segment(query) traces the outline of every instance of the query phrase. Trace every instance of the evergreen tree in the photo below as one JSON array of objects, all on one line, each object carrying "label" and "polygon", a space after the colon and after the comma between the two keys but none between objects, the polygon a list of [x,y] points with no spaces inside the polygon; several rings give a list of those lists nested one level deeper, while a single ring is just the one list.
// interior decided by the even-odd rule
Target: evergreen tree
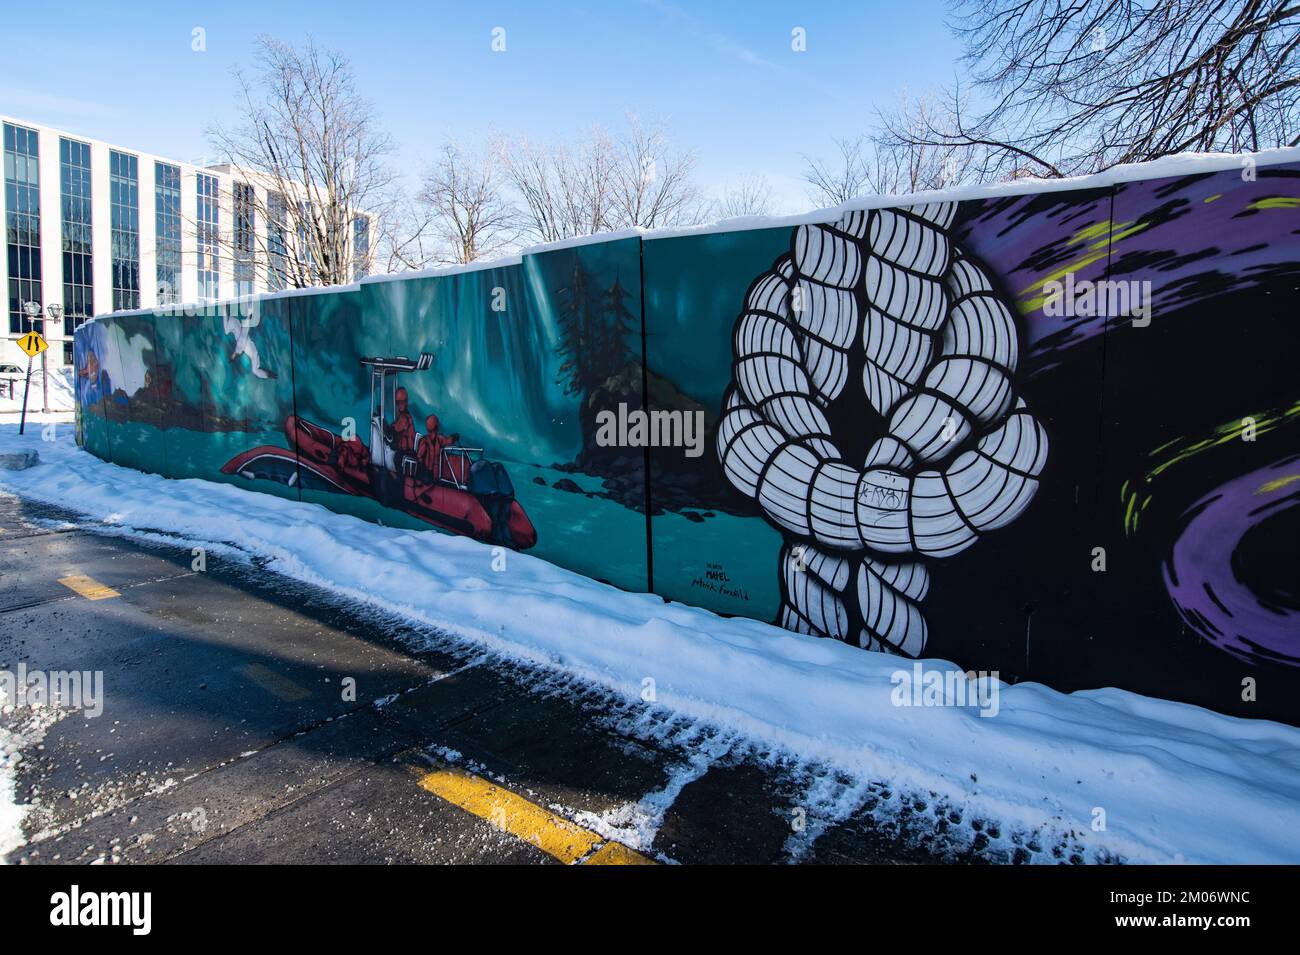
[{"label": "evergreen tree", "polygon": [[626,303],[631,294],[621,285],[617,272],[613,285],[603,293],[604,317],[601,329],[600,365],[605,379],[618,372],[628,361],[627,337],[637,325],[639,320],[629,309]]},{"label": "evergreen tree", "polygon": [[623,368],[629,359],[626,338],[637,325],[638,319],[629,309],[626,301],[630,296],[617,277],[608,289],[598,290],[592,277],[575,254],[573,270],[569,284],[559,291],[561,306],[559,317],[561,339],[558,351],[563,360],[556,381],[564,385],[566,394],[584,394],[599,386]]},{"label": "evergreen tree", "polygon": [[573,271],[569,285],[558,292],[562,305],[559,317],[561,337],[559,353],[564,360],[559,369],[557,381],[565,386],[565,394],[579,394],[589,390],[593,381],[592,356],[593,351],[591,285],[590,276],[575,253]]}]

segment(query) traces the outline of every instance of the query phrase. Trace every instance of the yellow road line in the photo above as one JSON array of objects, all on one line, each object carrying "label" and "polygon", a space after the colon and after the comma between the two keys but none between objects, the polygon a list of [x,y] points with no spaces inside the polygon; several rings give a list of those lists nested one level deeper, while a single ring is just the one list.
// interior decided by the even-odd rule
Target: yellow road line
[{"label": "yellow road line", "polygon": [[585,860],[584,865],[655,865],[654,861],[617,842],[607,842]]},{"label": "yellow road line", "polygon": [[263,689],[280,699],[291,702],[297,702],[311,696],[311,692],[298,684],[258,663],[244,665],[238,668],[239,672]]},{"label": "yellow road line", "polygon": [[652,860],[616,842],[611,841],[501,787],[460,769],[447,767],[421,773],[417,782],[421,788],[487,821],[495,827],[533,845],[562,862],[604,865],[655,864]]},{"label": "yellow road line", "polygon": [[58,579],[59,583],[85,598],[91,600],[99,600],[112,598],[120,596],[119,592],[87,576],[81,575],[70,575]]}]

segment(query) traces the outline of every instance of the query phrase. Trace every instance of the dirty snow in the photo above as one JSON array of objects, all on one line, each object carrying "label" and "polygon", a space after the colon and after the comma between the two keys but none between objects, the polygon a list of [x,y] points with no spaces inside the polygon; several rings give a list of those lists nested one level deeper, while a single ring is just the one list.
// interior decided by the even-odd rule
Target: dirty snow
[{"label": "dirty snow", "polygon": [[[1062,694],[1038,684],[998,685],[998,715],[986,717],[970,706],[897,707],[890,677],[912,663],[798,635],[753,620],[727,619],[650,595],[625,593],[513,552],[503,573],[493,571],[492,549],[464,538],[389,528],[234,486],[165,479],[109,465],[76,448],[70,426],[56,428],[55,441],[43,441],[41,428],[20,439],[13,424],[0,424],[0,452],[38,448],[43,464],[22,472],[0,471],[0,490],[76,510],[103,532],[206,545],[211,556],[259,557],[269,569],[456,635],[467,644],[614,697],[627,717],[703,740],[717,732],[787,765],[822,768],[808,773],[809,800],[827,808],[799,837],[805,847],[820,831],[874,793],[951,812],[969,837],[993,830],[1005,844],[1039,846],[1031,858],[1053,862],[1052,846],[1091,860],[1227,863],[1300,863],[1300,729],[1272,722],[1245,720],[1113,689]],[[653,795],[623,813],[586,823],[638,842],[657,827],[660,799]],[[11,788],[0,787],[0,816],[14,825]],[[647,677],[654,680],[654,705],[641,701]],[[925,669],[955,670],[943,660],[926,660]],[[1097,809],[1105,811],[1105,830],[1093,831]]]}]

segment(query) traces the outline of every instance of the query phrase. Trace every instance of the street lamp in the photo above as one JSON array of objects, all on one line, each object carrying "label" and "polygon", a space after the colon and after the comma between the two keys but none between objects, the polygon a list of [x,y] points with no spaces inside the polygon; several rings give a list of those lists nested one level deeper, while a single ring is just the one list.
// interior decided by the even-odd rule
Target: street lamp
[{"label": "street lamp", "polygon": [[[48,379],[48,363],[47,359],[48,347],[42,354],[43,394],[44,409],[47,414],[49,410]],[[62,304],[52,303],[47,306],[48,317],[57,324],[62,317],[64,310]],[[48,324],[46,330],[48,339]]]},{"label": "street lamp", "polygon": [[[29,331],[35,331],[35,322],[43,315],[40,303],[33,301],[28,301],[23,304],[23,311],[29,323]],[[27,374],[25,385],[22,411],[19,434],[23,434],[25,430],[25,422],[27,407],[27,401],[29,392],[32,360],[29,354]]]}]

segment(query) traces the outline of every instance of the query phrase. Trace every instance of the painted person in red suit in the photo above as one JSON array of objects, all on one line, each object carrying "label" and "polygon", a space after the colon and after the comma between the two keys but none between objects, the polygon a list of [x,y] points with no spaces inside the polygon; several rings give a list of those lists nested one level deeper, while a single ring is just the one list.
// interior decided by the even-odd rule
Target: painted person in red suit
[{"label": "painted person in red suit", "polygon": [[[426,419],[426,433],[420,438],[417,456],[424,468],[435,478],[444,477],[443,471],[444,459],[442,453],[443,449],[459,444],[460,434],[444,435],[439,433],[440,421],[436,414],[430,414]],[[449,462],[449,466],[454,471],[463,470],[463,465],[457,457]],[[455,473],[444,476],[464,481],[464,474]]]},{"label": "painted person in red suit", "polygon": [[341,470],[354,472],[364,472],[369,465],[369,452],[363,443],[356,437],[338,441],[335,449],[336,453],[337,465]]},{"label": "painted person in red suit", "polygon": [[394,394],[396,410],[392,427],[393,431],[393,443],[395,451],[411,453],[415,451],[415,431],[412,417],[408,410],[408,399],[406,389],[398,386]]}]

